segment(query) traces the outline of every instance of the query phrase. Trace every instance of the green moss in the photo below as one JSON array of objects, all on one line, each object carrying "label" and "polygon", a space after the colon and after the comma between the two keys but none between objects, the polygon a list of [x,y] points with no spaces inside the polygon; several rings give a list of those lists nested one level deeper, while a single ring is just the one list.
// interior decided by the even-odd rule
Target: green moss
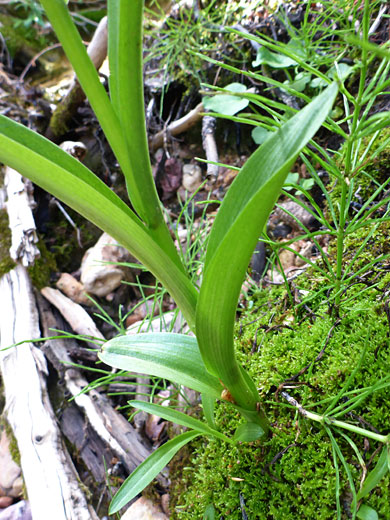
[{"label": "green moss", "polygon": [[37,289],[41,289],[46,286],[49,285],[50,281],[51,273],[57,270],[57,266],[54,254],[49,251],[46,246],[43,240],[41,238],[38,243],[38,248],[40,252],[40,257],[36,259],[33,265],[28,267],[28,271],[33,284]]},{"label": "green moss", "polygon": [[42,37],[37,37],[37,33],[31,28],[27,28],[20,24],[20,19],[9,15],[10,14],[0,14],[0,18],[1,32],[3,37],[6,42],[8,50],[13,57],[20,52],[24,53],[29,56],[33,56],[43,48],[46,43],[45,39]]},{"label": "green moss", "polygon": [[[286,405],[278,390],[284,389],[311,411],[323,413],[327,405],[312,406],[324,399],[337,394],[361,358],[363,350],[367,347],[366,355],[350,389],[366,387],[387,376],[390,370],[390,357],[388,353],[388,323],[375,289],[366,294],[364,305],[358,301],[351,305],[340,324],[332,329],[335,321],[327,314],[319,315],[313,323],[308,319],[298,322],[287,322],[291,328],[274,328],[273,308],[265,307],[264,302],[274,299],[280,306],[285,290],[278,288],[270,293],[260,292],[256,303],[257,311],[247,315],[236,329],[238,356],[257,384],[273,428],[272,438],[263,443],[259,442],[233,447],[212,439],[197,441],[191,460],[181,470],[181,481],[174,484],[171,519],[200,519],[208,503],[214,504],[218,517],[241,520],[240,495],[244,498],[247,518],[270,520],[311,519],[332,520],[336,518],[336,473],[333,463],[332,444],[325,430],[318,424],[307,420]],[[385,389],[372,395],[353,412],[382,433],[388,433],[389,415]],[[376,509],[381,519],[390,518],[390,505],[387,499],[389,481],[386,477],[365,502]],[[333,432],[358,488],[363,472],[351,447],[341,435]],[[237,414],[229,405],[222,404],[218,409],[217,421],[222,431],[232,434],[240,419]],[[346,475],[340,463],[342,518],[348,518],[351,495]],[[354,434],[349,434],[367,462],[377,446],[372,440],[366,454],[364,439]],[[311,364],[297,380],[299,385],[287,381]],[[326,347],[320,360],[312,364],[324,348],[326,342]],[[359,424],[355,417],[342,418]],[[375,467],[375,458],[369,469]]]},{"label": "green moss", "polygon": [[7,211],[5,209],[1,209],[0,212],[0,277],[14,268],[16,264],[12,259],[9,254],[11,243],[11,232],[9,228],[9,223]]},{"label": "green moss", "polygon": [[20,453],[16,439],[14,435],[11,427],[5,417],[1,415],[0,420],[0,432],[4,430],[9,441],[9,449],[12,459],[17,465],[21,466],[21,460]]}]

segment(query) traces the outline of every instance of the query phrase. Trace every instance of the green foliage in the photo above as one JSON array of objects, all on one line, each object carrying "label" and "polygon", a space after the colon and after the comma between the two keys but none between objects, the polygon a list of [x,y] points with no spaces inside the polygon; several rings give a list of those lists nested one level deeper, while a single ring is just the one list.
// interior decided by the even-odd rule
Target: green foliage
[{"label": "green foliage", "polygon": [[[226,115],[234,115],[247,107],[249,103],[249,100],[232,95],[221,93],[222,94],[212,97],[204,97],[203,102],[204,108],[211,111]],[[231,83],[225,87],[225,91],[241,93],[246,92],[246,87],[239,83]]]}]

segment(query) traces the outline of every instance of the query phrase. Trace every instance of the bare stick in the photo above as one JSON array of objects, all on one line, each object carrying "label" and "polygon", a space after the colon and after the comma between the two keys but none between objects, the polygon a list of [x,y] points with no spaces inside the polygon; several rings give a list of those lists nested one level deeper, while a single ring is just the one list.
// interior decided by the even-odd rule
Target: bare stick
[{"label": "bare stick", "polygon": [[[214,163],[218,163],[219,161],[217,148],[215,138],[216,118],[211,116],[205,115],[202,121],[202,142],[204,150],[206,155],[206,159]],[[207,163],[207,176],[213,183],[217,180],[219,172],[219,167],[217,164]]]},{"label": "bare stick", "polygon": [[183,117],[175,121],[168,125],[166,129],[159,132],[152,137],[149,142],[149,147],[152,152],[163,146],[164,142],[164,135],[169,134],[175,136],[186,131],[197,123],[202,118],[201,113],[204,109],[203,108],[203,104],[199,103],[196,107]]}]

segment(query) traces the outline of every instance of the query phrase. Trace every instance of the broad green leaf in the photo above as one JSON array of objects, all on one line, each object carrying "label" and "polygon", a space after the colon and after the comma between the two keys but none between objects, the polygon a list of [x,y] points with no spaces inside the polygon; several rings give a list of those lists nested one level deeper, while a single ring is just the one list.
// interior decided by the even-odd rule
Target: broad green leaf
[{"label": "broad green leaf", "polygon": [[[237,96],[222,93],[211,97],[204,97],[202,101],[205,109],[225,115],[232,116],[244,109],[249,105],[249,99],[243,99]],[[225,90],[238,93],[247,91],[245,86],[239,83],[233,83],[226,86]]]},{"label": "broad green leaf", "polygon": [[288,186],[288,185],[293,184],[298,184],[299,180],[299,174],[297,173],[289,173],[287,176],[283,187],[285,191],[290,191],[294,188],[292,186]]},{"label": "broad green leaf", "polygon": [[264,435],[264,431],[259,424],[252,423],[246,422],[238,426],[234,434],[233,439],[237,442],[251,442],[256,440],[260,438]]},{"label": "broad green leaf", "polygon": [[357,518],[360,520],[378,520],[378,515],[376,511],[372,508],[371,507],[364,504],[362,504],[359,509],[357,513]]},{"label": "broad green leaf", "polygon": [[385,445],[382,450],[381,454],[377,463],[374,469],[370,471],[365,480],[362,488],[357,495],[357,500],[360,500],[369,494],[379,483],[389,470],[388,459],[387,461],[389,446]]},{"label": "broad green leaf", "polygon": [[222,387],[218,379],[207,372],[199,352],[196,339],[192,336],[162,332],[160,333],[149,333],[116,337],[104,344],[102,350],[99,354],[99,358],[108,365],[130,371],[142,373],[167,379],[218,399],[221,395]]},{"label": "broad green leaf", "polygon": [[256,59],[252,63],[252,67],[257,67],[262,64],[267,65],[273,68],[286,68],[297,65],[297,62],[291,58],[282,54],[275,53],[269,50],[265,47],[259,47],[257,53]]},{"label": "broad green leaf", "polygon": [[226,442],[233,443],[232,439],[228,437],[199,420],[184,413],[168,407],[142,401],[132,400],[127,403],[133,407],[158,416],[166,420],[195,430],[205,435],[211,435]]},{"label": "broad green leaf", "polygon": [[337,93],[337,85],[333,84],[304,108],[290,119],[261,146],[252,155],[241,170],[229,189],[219,210],[210,235],[207,249],[203,280],[198,300],[196,315],[196,327],[198,343],[207,370],[220,379],[229,390],[237,404],[244,409],[253,409],[255,397],[244,378],[235,359],[233,340],[233,331],[237,302],[248,264],[253,251],[287,175],[301,150],[314,135],[329,113]]},{"label": "broad green leaf", "polygon": [[253,139],[255,143],[259,145],[262,144],[271,136],[273,132],[269,131],[262,127],[258,126],[253,129],[251,133]]},{"label": "broad green leaf", "polygon": [[[327,74],[328,77],[335,80],[339,80],[343,82],[353,71],[354,67],[348,65],[343,63],[338,63],[338,64],[330,68]],[[317,77],[310,82],[310,86],[313,88],[321,87],[325,87],[328,83],[323,79]]]},{"label": "broad green leaf", "polygon": [[[142,132],[145,126],[139,127],[139,116],[144,107],[143,103],[142,84],[132,93],[134,100],[127,100],[131,108],[139,104],[136,118],[135,113],[126,126],[122,126],[123,120],[115,111],[101,83],[97,72],[87,53],[85,47],[63,0],[40,0],[43,6],[51,24],[64,50],[76,73],[78,79],[98,119],[110,145],[122,169],[125,178],[130,199],[137,213],[152,231],[154,238],[166,252],[173,262],[179,267],[180,261],[164,221],[151,172],[147,147],[140,148],[140,134],[145,141],[146,137]],[[123,35],[131,29],[140,33],[141,29],[137,21],[132,26],[133,20],[124,16],[121,25],[120,34]],[[137,83],[142,72],[142,66],[134,57],[132,48],[127,48],[123,54],[130,51],[133,62],[128,65],[132,68],[128,72],[137,75]],[[133,46],[137,48],[134,53],[141,52],[139,46],[140,34],[132,33]],[[122,2],[120,4],[131,5],[131,11],[141,10],[142,2]],[[128,91],[120,80],[119,85],[121,94],[127,95]],[[124,43],[117,48],[117,52],[123,51]],[[123,117],[128,116],[127,110]]]},{"label": "broad green leaf", "polygon": [[202,406],[204,415],[209,426],[215,429],[216,427],[214,415],[215,404],[216,402],[215,398],[209,395],[203,393],[201,396],[202,402]]},{"label": "broad green leaf", "polygon": [[[160,218],[159,203],[151,168],[150,162],[145,120],[143,78],[142,35],[143,1],[113,0],[108,0],[108,49],[110,72],[109,86],[112,104],[122,127],[123,132],[126,137],[132,169],[136,174],[136,187],[140,194],[149,220],[146,220],[153,228]],[[150,221],[150,217],[156,220]]]},{"label": "broad green leaf", "polygon": [[285,81],[285,84],[289,86],[291,88],[299,92],[303,92],[307,84],[310,82],[311,78],[311,73],[301,72],[295,76],[293,82]]},{"label": "broad green leaf", "polygon": [[19,124],[0,115],[0,160],[13,168],[67,204],[109,234],[125,247],[149,269],[167,288],[180,307],[190,327],[194,329],[194,321],[197,293],[182,268],[177,267],[154,239],[153,235],[123,201],[118,197],[98,178],[78,161],[46,139]]},{"label": "broad green leaf", "polygon": [[214,504],[209,504],[206,508],[203,516],[203,520],[215,520],[215,509],[213,505]]},{"label": "broad green leaf", "polygon": [[155,451],[141,464],[133,472],[124,482],[110,504],[109,512],[110,516],[118,511],[141,492],[160,472],[170,461],[179,450],[186,444],[201,434],[190,431],[182,434],[169,441],[161,446]]}]

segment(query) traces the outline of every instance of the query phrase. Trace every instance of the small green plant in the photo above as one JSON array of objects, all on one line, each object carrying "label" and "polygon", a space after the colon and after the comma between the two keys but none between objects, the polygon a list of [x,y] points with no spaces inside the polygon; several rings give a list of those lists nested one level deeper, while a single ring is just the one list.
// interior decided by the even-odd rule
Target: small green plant
[{"label": "small green plant", "polygon": [[[150,403],[130,401],[133,406],[184,426],[190,429],[166,443],[145,460],[125,482],[112,501],[110,512],[115,513],[142,490],[171,459],[180,448],[199,435],[212,436],[232,444],[266,437],[271,429],[260,402],[256,386],[236,359],[233,342],[233,334],[237,302],[248,263],[258,238],[258,230],[263,228],[296,158],[327,118],[339,89],[326,75],[320,75],[329,85],[321,94],[310,102],[286,121],[282,121],[263,145],[254,152],[239,173],[224,199],[209,236],[201,286],[197,286],[187,268],[182,262],[164,220],[153,179],[148,151],[144,112],[142,72],[142,35],[143,1],[108,0],[108,50],[110,66],[109,97],[99,79],[63,0],[42,0],[43,7],[71,63],[123,171],[132,208],[117,196],[87,168],[47,140],[5,117],[0,115],[0,159],[14,168],[82,214],[121,243],[151,271],[173,297],[195,336],[166,333],[149,333],[114,338],[104,345],[99,358],[111,366],[167,379],[201,392],[205,422],[188,416],[178,411]],[[214,404],[219,399],[230,402],[245,419],[231,438],[217,430],[214,421]],[[339,421],[336,426],[361,433],[358,427]],[[340,228],[344,230],[345,206],[340,209]],[[341,131],[328,117],[326,126]],[[325,416],[322,420],[330,429],[333,420]],[[375,437],[388,445],[389,436]],[[359,121],[353,116],[354,132]],[[335,281],[340,285],[341,275]]]}]

